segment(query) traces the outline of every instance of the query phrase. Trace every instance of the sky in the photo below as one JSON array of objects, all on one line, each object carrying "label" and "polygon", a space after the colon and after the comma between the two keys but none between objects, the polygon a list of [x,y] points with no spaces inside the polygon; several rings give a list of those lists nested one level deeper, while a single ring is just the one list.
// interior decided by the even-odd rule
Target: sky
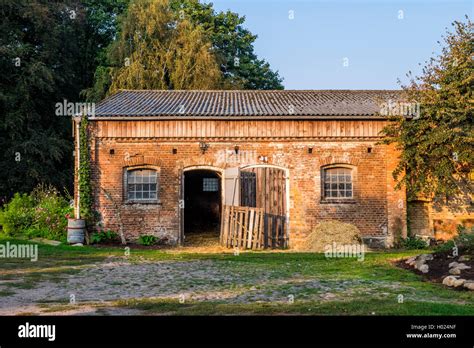
[{"label": "sky", "polygon": [[406,73],[411,70],[416,76],[423,69],[418,63],[423,63],[441,50],[440,41],[447,28],[452,29],[451,23],[455,20],[465,20],[465,14],[473,20],[474,0],[300,0],[213,0],[214,8],[219,11],[231,10],[247,17],[244,26],[259,37],[254,44],[257,55],[269,62],[273,70],[278,70],[282,77],[285,89],[398,89],[401,85],[396,81],[407,82]]}]

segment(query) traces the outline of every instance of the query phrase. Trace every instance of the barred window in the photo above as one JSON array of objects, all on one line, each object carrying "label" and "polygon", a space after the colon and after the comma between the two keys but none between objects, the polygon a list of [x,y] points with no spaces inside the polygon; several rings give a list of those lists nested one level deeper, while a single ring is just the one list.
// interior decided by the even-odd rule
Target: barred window
[{"label": "barred window", "polygon": [[218,190],[218,179],[216,178],[203,178],[203,192],[217,192]]},{"label": "barred window", "polygon": [[352,169],[348,168],[343,168],[340,167],[336,168],[330,168],[324,169],[324,198],[352,198],[353,196]]},{"label": "barred window", "polygon": [[144,201],[157,200],[157,193],[158,179],[156,170],[148,169],[136,169],[127,171],[127,196],[128,200],[135,201]]}]

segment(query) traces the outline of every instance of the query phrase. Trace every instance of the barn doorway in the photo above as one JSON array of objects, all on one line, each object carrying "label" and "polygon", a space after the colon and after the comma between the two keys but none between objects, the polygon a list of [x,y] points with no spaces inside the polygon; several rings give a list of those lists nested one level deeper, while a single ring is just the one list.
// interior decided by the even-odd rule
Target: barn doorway
[{"label": "barn doorway", "polygon": [[184,172],[184,245],[197,245],[201,246],[217,244],[219,239],[222,202],[222,194],[221,173],[208,169],[192,169]]}]

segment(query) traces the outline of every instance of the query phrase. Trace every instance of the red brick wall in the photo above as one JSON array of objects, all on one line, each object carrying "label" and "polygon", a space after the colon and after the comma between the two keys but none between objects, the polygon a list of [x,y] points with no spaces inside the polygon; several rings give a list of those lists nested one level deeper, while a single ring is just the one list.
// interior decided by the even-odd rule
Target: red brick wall
[{"label": "red brick wall", "polygon": [[474,207],[470,202],[470,197],[459,197],[446,202],[440,202],[434,203],[430,201],[422,200],[412,201],[408,203],[409,210],[408,213],[408,218],[410,233],[416,235],[431,237],[437,240],[450,240],[458,234],[458,226],[461,225],[467,228],[474,226]]},{"label": "red brick wall", "polygon": [[[118,138],[95,138],[92,142],[93,177],[96,197],[96,209],[101,213],[103,226],[118,231],[118,215],[113,203],[104,196],[104,188],[119,207],[126,237],[131,240],[135,239],[141,234],[153,234],[167,237],[170,242],[177,242],[179,234],[179,170],[191,166],[205,165],[223,169],[239,165],[225,160],[225,151],[231,152],[237,144],[241,152],[248,155],[241,164],[261,164],[259,156],[267,157],[269,163],[289,169],[289,192],[290,245],[296,248],[320,221],[334,219],[355,224],[364,236],[379,238],[391,244],[394,233],[406,234],[406,216],[405,197],[403,191],[395,191],[391,173],[398,159],[394,148],[376,144],[376,140],[338,139],[316,140],[274,141],[270,139],[255,141],[219,141],[205,140],[210,146],[206,153],[202,154],[199,148],[199,141]],[[148,165],[160,170],[160,205],[125,204],[123,200],[123,182],[124,168],[135,165]],[[354,173],[354,199],[348,203],[329,203],[321,201],[321,168],[329,164],[344,164],[352,166]],[[313,148],[312,154],[308,154],[308,146]],[[108,152],[112,149],[116,152],[112,155]],[[177,154],[172,153],[173,148],[177,150]],[[368,147],[373,148],[369,154]]]}]

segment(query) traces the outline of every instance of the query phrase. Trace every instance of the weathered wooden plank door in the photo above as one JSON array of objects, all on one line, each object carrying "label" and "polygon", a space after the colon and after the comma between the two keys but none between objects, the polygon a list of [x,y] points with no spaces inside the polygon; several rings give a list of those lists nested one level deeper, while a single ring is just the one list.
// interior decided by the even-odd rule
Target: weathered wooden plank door
[{"label": "weathered wooden plank door", "polygon": [[288,227],[286,215],[287,208],[286,195],[286,173],[283,169],[272,167],[254,167],[242,169],[240,173],[240,205],[250,207],[263,208],[264,214],[263,243],[265,247],[275,248],[288,246]]},{"label": "weathered wooden plank door", "polygon": [[224,205],[224,216],[223,223],[221,226],[221,245],[231,248],[254,249],[264,248],[261,242],[261,238],[263,226],[262,222],[264,213],[262,208],[242,207]]}]

